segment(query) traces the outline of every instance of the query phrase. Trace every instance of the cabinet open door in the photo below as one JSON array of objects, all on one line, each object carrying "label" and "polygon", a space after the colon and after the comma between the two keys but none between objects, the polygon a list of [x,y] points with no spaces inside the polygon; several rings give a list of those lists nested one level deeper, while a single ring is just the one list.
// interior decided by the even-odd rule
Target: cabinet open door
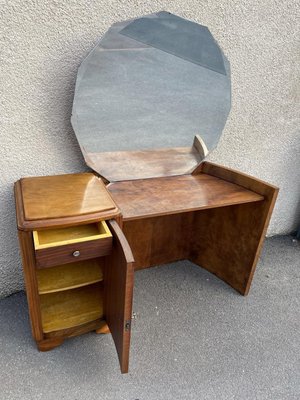
[{"label": "cabinet open door", "polygon": [[115,220],[111,220],[107,222],[113,236],[113,247],[111,255],[107,257],[107,261],[105,269],[105,287],[104,306],[105,318],[113,338],[119,358],[121,373],[128,373],[131,328],[132,306],[134,271],[133,265],[134,261],[130,247],[121,229]]}]

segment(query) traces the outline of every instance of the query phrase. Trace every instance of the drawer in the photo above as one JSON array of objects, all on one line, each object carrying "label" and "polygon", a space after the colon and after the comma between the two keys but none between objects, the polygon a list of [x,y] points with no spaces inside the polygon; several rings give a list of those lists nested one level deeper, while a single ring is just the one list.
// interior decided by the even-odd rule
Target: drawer
[{"label": "drawer", "polygon": [[104,220],[101,222],[64,228],[60,228],[45,230],[33,231],[33,236],[36,260],[36,264],[38,268],[49,267],[97,257],[105,256],[111,253],[112,247],[112,235]]}]

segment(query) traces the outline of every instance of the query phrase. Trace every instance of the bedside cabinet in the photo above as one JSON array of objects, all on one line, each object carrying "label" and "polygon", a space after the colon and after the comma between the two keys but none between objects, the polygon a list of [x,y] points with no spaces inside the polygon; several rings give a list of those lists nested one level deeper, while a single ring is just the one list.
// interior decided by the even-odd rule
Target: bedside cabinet
[{"label": "bedside cabinet", "polygon": [[122,372],[128,371],[132,303],[133,277],[133,257],[128,243],[119,226],[122,220],[119,210],[101,180],[91,173],[44,177],[24,178],[15,183],[15,193],[18,229],[32,332],[39,350],[47,351],[61,344],[66,338],[92,331],[99,333],[111,332],[116,346]]}]

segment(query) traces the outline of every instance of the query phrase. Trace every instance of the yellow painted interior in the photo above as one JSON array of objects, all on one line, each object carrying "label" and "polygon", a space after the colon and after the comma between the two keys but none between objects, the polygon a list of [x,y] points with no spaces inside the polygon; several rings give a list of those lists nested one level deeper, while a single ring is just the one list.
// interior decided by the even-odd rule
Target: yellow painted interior
[{"label": "yellow painted interior", "polygon": [[33,232],[34,245],[36,250],[41,249],[82,242],[106,238],[112,236],[107,225],[105,221],[99,221],[101,222],[63,228],[59,228],[46,230],[34,231]]},{"label": "yellow painted interior", "polygon": [[95,259],[80,261],[63,265],[59,265],[54,267],[41,269],[37,270],[38,290],[40,294],[52,293],[80,287],[89,285],[103,280],[103,265],[104,261],[103,257],[98,259]]},{"label": "yellow painted interior", "polygon": [[101,283],[95,284],[75,289],[67,290],[60,292],[40,295],[40,300],[42,319],[42,324],[43,332],[46,333],[73,327],[96,320],[103,317],[103,292]]}]

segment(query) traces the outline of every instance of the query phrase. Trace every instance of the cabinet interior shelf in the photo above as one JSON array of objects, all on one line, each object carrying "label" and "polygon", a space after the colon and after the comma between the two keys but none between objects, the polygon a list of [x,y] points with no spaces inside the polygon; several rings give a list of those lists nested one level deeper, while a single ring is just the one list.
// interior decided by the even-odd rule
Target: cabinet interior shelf
[{"label": "cabinet interior shelf", "polygon": [[42,319],[42,327],[44,333],[70,328],[99,319],[103,317],[103,292],[101,283],[97,283],[95,284],[75,289],[67,290],[55,293],[49,293],[40,296],[40,300]]},{"label": "cabinet interior shelf", "polygon": [[94,259],[76,262],[63,265],[59,265],[54,267],[41,269],[37,270],[38,290],[40,294],[52,293],[80,287],[92,284],[103,280],[103,265],[104,259],[100,258],[98,259]]}]

